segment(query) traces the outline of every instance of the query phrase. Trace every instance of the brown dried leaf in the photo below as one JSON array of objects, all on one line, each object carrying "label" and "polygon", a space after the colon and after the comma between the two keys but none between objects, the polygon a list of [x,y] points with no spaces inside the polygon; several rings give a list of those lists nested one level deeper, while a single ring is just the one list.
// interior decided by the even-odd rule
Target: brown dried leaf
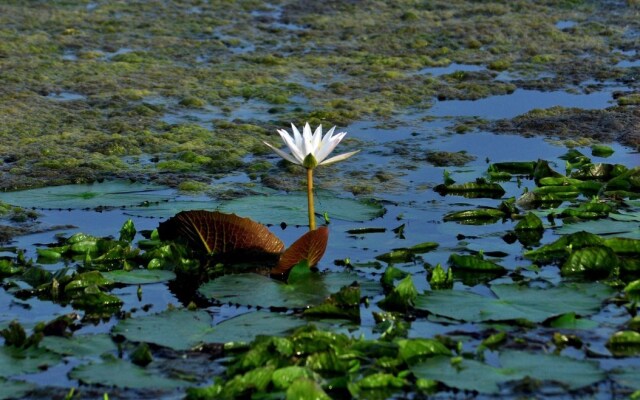
[{"label": "brown dried leaf", "polygon": [[247,218],[240,217],[234,214],[227,214],[215,211],[193,210],[195,211],[183,211],[159,225],[158,232],[162,240],[174,240],[181,239],[186,241],[195,250],[211,255],[218,255],[228,257],[240,261],[255,259],[261,255],[271,255],[281,253],[284,249],[284,243],[265,226]]},{"label": "brown dried leaf", "polygon": [[311,267],[316,265],[323,256],[327,246],[328,241],[329,231],[327,227],[323,226],[315,230],[307,232],[289,247],[282,255],[276,267],[271,270],[271,275],[286,274],[292,268],[301,261],[306,260]]}]

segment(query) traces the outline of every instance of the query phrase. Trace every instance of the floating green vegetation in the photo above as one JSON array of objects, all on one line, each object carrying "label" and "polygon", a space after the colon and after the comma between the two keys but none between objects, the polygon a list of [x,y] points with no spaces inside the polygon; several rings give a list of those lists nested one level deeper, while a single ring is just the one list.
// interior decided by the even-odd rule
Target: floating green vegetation
[{"label": "floating green vegetation", "polygon": [[[87,397],[182,397],[195,399],[253,397],[334,398],[450,397],[458,394],[500,396],[632,396],[638,387],[638,280],[640,276],[640,169],[615,163],[611,139],[638,148],[637,70],[613,66],[637,47],[637,2],[531,1],[331,2],[274,1],[186,2],[4,2],[0,7],[0,82],[0,243],[1,297],[0,398],[56,398]],[[256,265],[218,256],[238,233],[227,229],[219,245],[207,222],[188,232],[199,240],[170,240],[152,228],[138,231],[130,220],[103,237],[90,232],[56,235],[53,243],[20,250],[10,242],[16,235],[30,232],[38,212],[57,216],[96,212],[134,215],[150,224],[188,209],[235,212],[281,229],[288,238],[296,235],[302,224],[300,174],[287,179],[262,142],[290,122],[345,126],[360,120],[405,128],[407,111],[421,114],[437,101],[481,99],[522,89],[596,91],[613,84],[632,89],[612,95],[618,105],[605,110],[554,107],[499,121],[460,118],[442,130],[471,134],[475,128],[514,133],[555,135],[591,149],[589,156],[572,149],[557,161],[532,159],[491,163],[482,177],[472,150],[433,150],[414,145],[423,131],[391,145],[395,158],[387,165],[376,164],[377,142],[364,134],[345,143],[374,149],[351,172],[340,166],[319,177],[332,191],[319,190],[317,209],[338,239],[330,243],[334,259],[309,269],[308,260],[319,237],[306,238],[296,250],[307,262],[294,263],[284,276],[269,277],[273,261],[262,257]],[[454,168],[462,183],[447,177],[434,196],[432,178],[415,173],[424,162]],[[433,198],[395,196],[405,179]],[[52,382],[61,373],[67,377],[55,387],[31,382]],[[361,199],[380,193],[394,192],[382,201]],[[206,193],[210,198],[185,198],[184,193]],[[48,312],[61,316],[41,323]]]},{"label": "floating green vegetation", "polygon": [[[433,99],[475,99],[512,92],[519,87],[567,88],[578,81],[624,79],[624,69],[612,67],[624,56],[617,50],[634,48],[633,37],[617,27],[636,25],[632,3],[619,6],[630,9],[613,15],[601,3],[572,3],[570,8],[553,1],[532,6],[524,0],[502,3],[447,2],[439,0],[426,6],[403,1],[394,5],[366,3],[332,6],[329,15],[324,6],[300,7],[292,0],[273,4],[264,1],[206,4],[196,1],[154,4],[154,8],[143,2],[95,5],[72,1],[37,10],[27,4],[3,4],[0,25],[18,27],[0,31],[0,55],[4,61],[0,135],[1,169],[13,176],[1,182],[4,189],[76,182],[89,182],[103,177],[132,176],[144,173],[195,171],[199,163],[177,161],[177,155],[189,148],[209,167],[203,172],[212,174],[247,167],[243,160],[246,155],[265,155],[258,147],[265,132],[275,123],[303,120],[343,126],[362,118],[391,116],[409,107],[427,108]],[[164,120],[165,114],[180,113],[188,116],[191,110],[209,134],[182,138],[177,130],[194,128],[187,124],[171,125]],[[608,112],[621,121],[634,117],[629,105],[637,103],[637,93],[626,92],[616,98],[625,109]],[[433,76],[428,69],[452,64],[486,66],[487,70],[459,71]],[[160,157],[160,163],[124,163],[122,157]],[[576,127],[588,121],[568,109],[565,123]],[[565,29],[554,25],[557,20],[576,21],[574,26]],[[626,135],[623,127],[619,138],[632,145],[638,137]],[[512,73],[518,80],[503,80],[497,71]],[[585,112],[606,123],[601,112]],[[574,133],[599,132],[595,129],[571,129]],[[516,130],[533,131],[516,120]],[[553,73],[552,79],[537,79],[538,74]],[[558,124],[548,124],[555,132],[563,132]],[[589,22],[592,15],[602,16],[598,23]],[[597,133],[606,138],[616,134],[608,131]]]}]

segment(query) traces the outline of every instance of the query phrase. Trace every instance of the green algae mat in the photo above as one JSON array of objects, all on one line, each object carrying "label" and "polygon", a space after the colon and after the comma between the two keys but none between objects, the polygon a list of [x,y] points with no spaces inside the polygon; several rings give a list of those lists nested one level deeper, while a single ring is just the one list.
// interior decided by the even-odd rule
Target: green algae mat
[{"label": "green algae mat", "polygon": [[[0,399],[88,398],[271,398],[304,399],[461,397],[640,397],[640,317],[640,186],[638,122],[640,4],[636,1],[551,0],[547,1],[308,1],[290,0],[71,2],[4,1],[0,10]],[[307,230],[305,171],[278,160],[264,143],[279,144],[277,130],[307,123],[348,132],[340,152],[361,151],[350,159],[315,171],[316,223],[323,228],[325,250]],[[241,247],[246,241],[233,226],[197,225],[185,231],[217,242],[204,253],[197,239],[168,234],[166,220],[188,212],[235,214],[255,221],[268,242],[292,251]],[[282,274],[281,259],[302,260]]]}]

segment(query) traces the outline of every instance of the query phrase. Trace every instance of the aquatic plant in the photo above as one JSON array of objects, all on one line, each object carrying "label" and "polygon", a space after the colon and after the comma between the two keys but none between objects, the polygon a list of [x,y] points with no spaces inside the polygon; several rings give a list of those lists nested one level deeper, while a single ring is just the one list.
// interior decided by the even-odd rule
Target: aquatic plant
[{"label": "aquatic plant", "polygon": [[312,134],[310,125],[306,122],[302,135],[294,124],[292,124],[293,139],[286,130],[279,129],[278,132],[283,140],[290,150],[291,155],[277,148],[265,141],[264,143],[277,153],[279,156],[288,161],[303,166],[307,171],[307,185],[309,229],[314,231],[316,227],[315,219],[313,195],[313,171],[317,166],[330,164],[347,159],[358,152],[359,150],[341,154],[327,159],[326,157],[330,154],[345,136],[347,132],[341,132],[333,136],[335,126],[328,131],[323,138],[322,131],[322,127],[320,124]]}]

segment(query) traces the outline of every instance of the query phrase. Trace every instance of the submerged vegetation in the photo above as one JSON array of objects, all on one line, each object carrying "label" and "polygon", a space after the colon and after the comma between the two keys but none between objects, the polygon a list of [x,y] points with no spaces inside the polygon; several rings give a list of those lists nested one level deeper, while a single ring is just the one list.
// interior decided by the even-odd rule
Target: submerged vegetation
[{"label": "submerged vegetation", "polygon": [[[441,396],[612,396],[640,397],[640,322],[637,313],[640,300],[640,191],[638,94],[640,10],[636,1],[549,0],[545,1],[310,1],[290,0],[78,2],[5,1],[0,6],[0,279],[0,398],[249,398],[375,398]],[[272,141],[275,129],[305,122],[350,132],[340,147],[362,153],[347,162],[315,170],[315,189],[306,194],[305,171],[273,157],[263,141]],[[515,112],[501,108],[529,95],[536,100]],[[315,211],[307,217],[307,194],[315,197]],[[555,140],[524,139],[542,134]]]},{"label": "submerged vegetation", "polygon": [[[203,178],[250,168],[268,152],[260,145],[272,128],[298,121],[344,126],[362,119],[393,118],[408,109],[425,111],[435,100],[474,99],[510,93],[518,88],[591,92],[611,81],[637,91],[637,67],[616,67],[616,63],[637,57],[638,5],[588,1],[502,2],[431,1],[427,3],[366,1],[312,5],[296,1],[263,1],[203,2],[196,0],[177,2],[92,3],[81,1],[50,4],[6,2],[0,6],[0,55],[3,66],[0,119],[1,188],[5,190],[62,183],[87,182],[111,176],[151,179],[177,187],[184,173]],[[589,121],[569,110],[562,114],[568,129],[537,127],[537,133],[583,135],[615,129],[601,139],[615,138],[634,147],[638,146],[636,93],[619,93],[617,107]],[[430,67],[463,66],[438,76],[429,73]],[[478,66],[477,70],[464,71],[465,65]]]}]

